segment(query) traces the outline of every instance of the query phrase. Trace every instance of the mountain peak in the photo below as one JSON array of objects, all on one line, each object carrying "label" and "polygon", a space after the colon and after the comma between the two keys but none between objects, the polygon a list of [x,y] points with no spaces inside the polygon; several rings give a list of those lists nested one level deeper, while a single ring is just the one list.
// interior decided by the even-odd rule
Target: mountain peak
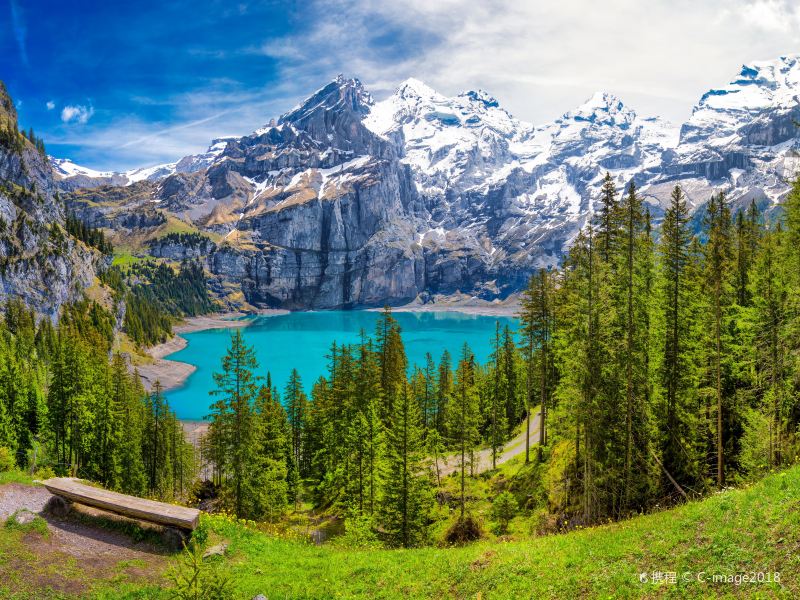
[{"label": "mountain peak", "polygon": [[340,73],[336,78],[318,90],[293,109],[280,117],[277,124],[290,123],[296,123],[307,119],[316,112],[337,109],[351,112],[361,115],[367,114],[374,102],[371,95],[363,86],[360,80],[356,78],[348,78]]},{"label": "mountain peak", "polygon": [[432,88],[420,80],[413,77],[410,77],[402,82],[397,88],[395,92],[396,95],[405,98],[411,97],[428,98],[434,98],[440,95]]},{"label": "mountain peak", "polygon": [[743,64],[738,79],[734,80],[731,84],[742,84],[753,83],[762,84],[776,81],[800,67],[800,54],[789,54],[772,60],[762,61],[754,61],[749,64]]},{"label": "mountain peak", "polygon": [[603,91],[597,91],[586,101],[571,111],[565,114],[562,119],[580,122],[586,122],[599,125],[609,125],[628,126],[636,117],[636,113],[624,104],[622,100],[614,94]]},{"label": "mountain peak", "polygon": [[796,106],[800,95],[800,55],[793,54],[766,61],[755,61],[743,65],[735,78],[725,87],[711,89],[702,96],[693,113],[702,113],[707,109],[714,111],[747,111],[760,110],[767,107],[785,108]]},{"label": "mountain peak", "polygon": [[459,96],[467,99],[473,103],[482,105],[487,108],[499,108],[499,104],[498,100],[483,90],[477,89],[479,90],[471,90],[461,93]]}]

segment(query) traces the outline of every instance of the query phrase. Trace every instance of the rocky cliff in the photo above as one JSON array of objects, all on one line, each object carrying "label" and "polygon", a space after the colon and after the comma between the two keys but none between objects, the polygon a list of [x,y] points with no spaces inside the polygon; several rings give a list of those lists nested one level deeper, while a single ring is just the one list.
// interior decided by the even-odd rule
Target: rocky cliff
[{"label": "rocky cliff", "polygon": [[[620,189],[635,180],[657,220],[674,184],[681,183],[695,211],[715,192],[724,191],[738,204],[754,199],[769,209],[780,202],[797,167],[800,67],[796,56],[745,66],[730,84],[703,95],[688,122],[677,128],[657,118],[644,118],[611,94],[599,93],[553,122],[536,127],[513,118],[493,96],[478,90],[447,98],[415,79],[402,83],[391,97],[376,103],[358,80],[338,77],[281,118],[247,136],[215,141],[206,153],[145,170],[92,178],[86,169],[60,161],[61,183],[71,206],[89,222],[132,234],[144,232],[150,238],[150,252],[174,259],[201,258],[221,289],[239,288],[250,305],[295,308],[330,308],[400,303],[420,295],[461,292],[485,298],[503,297],[521,288],[535,267],[556,263],[580,227],[590,218],[603,176],[609,171]],[[158,242],[173,229],[169,223],[208,237],[207,243],[190,248],[179,241]],[[105,186],[90,190],[75,188],[99,184]]]},{"label": "rocky cliff", "polygon": [[36,145],[18,132],[16,110],[4,86],[0,81],[0,302],[10,298],[19,298],[42,315],[54,318],[63,304],[81,297],[83,289],[93,283],[99,255],[68,234],[65,228],[65,209],[56,185],[52,168],[46,156]]}]

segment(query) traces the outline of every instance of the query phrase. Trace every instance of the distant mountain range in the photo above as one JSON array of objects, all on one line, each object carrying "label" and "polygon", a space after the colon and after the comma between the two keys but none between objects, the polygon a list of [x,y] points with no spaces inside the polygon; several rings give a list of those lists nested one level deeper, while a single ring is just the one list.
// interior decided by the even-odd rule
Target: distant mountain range
[{"label": "distant mountain range", "polygon": [[[788,56],[744,66],[730,84],[704,93],[687,122],[678,127],[658,118],[643,118],[614,95],[601,92],[553,122],[537,126],[514,119],[491,95],[477,90],[446,98],[414,78],[403,82],[388,99],[376,103],[358,80],[339,76],[285,115],[245,137],[214,140],[205,154],[184,157],[173,163],[121,173],[97,172],[60,159],[51,160],[70,209],[91,224],[111,228],[127,243],[138,239],[137,250],[172,259],[192,257],[205,261],[218,294],[232,303],[293,308],[335,308],[398,303],[433,294],[464,293],[490,299],[519,290],[535,267],[557,263],[575,234],[591,215],[604,174],[610,172],[620,190],[633,180],[658,219],[674,184],[681,184],[694,211],[718,191],[725,191],[736,207],[755,199],[766,211],[779,204],[799,166],[800,56]],[[177,237],[168,232],[193,231],[204,237]]]}]

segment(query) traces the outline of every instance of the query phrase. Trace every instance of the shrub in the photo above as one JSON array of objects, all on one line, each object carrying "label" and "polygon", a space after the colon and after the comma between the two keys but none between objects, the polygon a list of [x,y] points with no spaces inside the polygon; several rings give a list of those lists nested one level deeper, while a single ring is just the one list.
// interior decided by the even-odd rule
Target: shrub
[{"label": "shrub", "polygon": [[179,600],[225,600],[231,597],[229,586],[230,580],[219,572],[216,566],[203,561],[202,550],[199,544],[192,544],[191,547],[185,547],[180,560],[168,573],[175,585],[172,589],[172,598]]},{"label": "shrub", "polygon": [[0,472],[4,472],[12,470],[15,466],[15,460],[12,451],[8,448],[0,445]]},{"label": "shrub", "polygon": [[374,521],[369,515],[355,515],[355,514],[345,519],[345,533],[333,539],[333,543],[339,546],[352,549],[375,548],[381,547],[381,544],[375,532]]},{"label": "shrub", "polygon": [[498,523],[500,533],[505,533],[511,520],[516,516],[518,509],[518,504],[515,497],[509,491],[504,491],[496,497],[493,503],[491,511],[492,518]]},{"label": "shrub", "polygon": [[57,476],[52,467],[48,466],[45,466],[37,468],[34,475],[36,479],[43,481]]}]

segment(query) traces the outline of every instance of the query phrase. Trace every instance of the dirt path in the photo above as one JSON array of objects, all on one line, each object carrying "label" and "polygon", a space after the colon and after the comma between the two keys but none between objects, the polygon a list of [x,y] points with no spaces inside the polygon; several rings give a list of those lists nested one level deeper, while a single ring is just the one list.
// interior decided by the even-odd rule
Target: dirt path
[{"label": "dirt path", "polygon": [[[501,453],[497,459],[497,465],[502,464],[525,452],[525,429],[524,423],[520,433],[505,444]],[[492,453],[490,448],[483,448],[475,454],[476,464],[474,472],[477,474],[492,470]],[[440,476],[445,477],[459,470],[460,455],[452,454],[443,458],[439,464]],[[531,422],[530,441],[531,449],[538,444],[540,420],[540,413],[537,412]]]},{"label": "dirt path", "polygon": [[[135,541],[127,534],[100,524],[118,521],[115,517],[77,504],[66,518],[56,518],[44,509],[51,495],[44,487],[11,483],[0,486],[0,527],[11,514],[24,509],[41,516],[47,522],[48,536],[28,532],[13,546],[6,548],[8,561],[0,561],[0,578],[24,594],[29,589],[40,590],[49,588],[67,594],[82,595],[94,581],[118,578],[132,580],[161,581],[168,557],[165,549],[145,541]],[[20,573],[25,573],[25,577],[16,577]],[[8,538],[3,544],[11,543]]]}]

